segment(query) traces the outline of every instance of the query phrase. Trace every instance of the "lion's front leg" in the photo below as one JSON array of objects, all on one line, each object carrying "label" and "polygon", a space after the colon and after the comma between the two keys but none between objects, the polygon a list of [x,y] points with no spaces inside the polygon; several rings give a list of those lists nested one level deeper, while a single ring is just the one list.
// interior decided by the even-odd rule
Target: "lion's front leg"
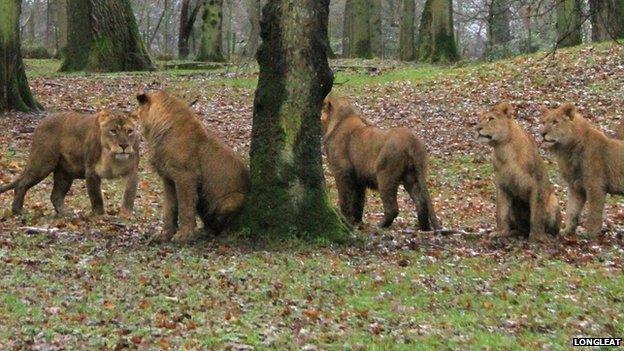
[{"label": "lion's front leg", "polygon": [[136,169],[126,178],[126,182],[122,206],[120,212],[121,216],[126,217],[131,217],[132,215],[138,184],[138,175]]},{"label": "lion's front leg", "polygon": [[159,242],[169,242],[176,232],[178,227],[178,206],[175,185],[173,181],[169,179],[163,178],[163,227],[162,232],[154,237],[155,240]]},{"label": "lion's front leg", "polygon": [[574,235],[577,227],[578,227],[580,217],[584,206],[586,201],[585,194],[582,192],[569,186],[568,191],[568,199],[567,204],[565,226],[562,232],[563,235]]},{"label": "lion's front leg", "polygon": [[[337,173],[335,177],[336,184],[338,192],[339,201],[339,205],[341,212],[346,219],[351,223],[357,222],[358,218],[354,208],[357,200],[356,188],[354,180],[351,174],[346,172],[344,173]],[[359,219],[361,220],[361,216]]]},{"label": "lion's front leg", "polygon": [[530,224],[529,241],[536,242],[547,242],[550,238],[547,237],[545,232],[546,222],[545,216],[547,215],[546,206],[544,197],[544,193],[536,184],[531,192],[530,205]]},{"label": "lion's front leg", "polygon": [[496,211],[497,219],[497,230],[501,236],[512,236],[511,220],[512,200],[506,191],[499,186],[497,186],[497,194],[496,199],[497,213]]},{"label": "lion's front leg", "polygon": [[603,189],[596,187],[592,189],[588,189],[587,194],[587,200],[588,210],[587,223],[586,227],[590,236],[595,239],[601,233],[603,218],[604,209],[606,201],[606,193]]},{"label": "lion's front leg", "polygon": [[178,220],[179,227],[172,240],[183,243],[191,241],[193,238],[196,226],[196,218],[198,198],[198,193],[197,180],[191,177],[179,176],[178,179],[174,180],[178,207]]},{"label": "lion's front leg", "polygon": [[104,205],[101,190],[101,179],[96,173],[92,172],[87,172],[86,177],[86,183],[88,195],[92,206],[92,214],[96,215],[100,215],[104,214]]}]

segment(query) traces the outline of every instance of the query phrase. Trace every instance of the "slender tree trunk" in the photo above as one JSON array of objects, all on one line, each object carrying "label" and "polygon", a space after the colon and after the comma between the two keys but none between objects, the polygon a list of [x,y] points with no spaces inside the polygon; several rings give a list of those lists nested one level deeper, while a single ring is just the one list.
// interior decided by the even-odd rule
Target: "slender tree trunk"
[{"label": "slender tree trunk", "polygon": [[510,31],[510,23],[511,13],[510,8],[511,4],[506,0],[491,0],[488,16],[488,33],[487,56],[488,60],[495,60],[505,58],[511,54],[510,47],[511,36]]},{"label": "slender tree trunk", "polygon": [[197,4],[191,9],[190,4],[190,0],[182,0],[180,20],[180,24],[178,40],[178,54],[181,59],[187,58],[190,53],[189,40],[194,27],[195,22],[200,9],[203,2],[203,0],[198,0]]},{"label": "slender tree trunk", "polygon": [[249,36],[245,47],[243,51],[243,56],[248,57],[254,57],[258,51],[260,35],[260,28],[261,6],[261,0],[248,0],[247,2],[249,10],[249,15],[251,27]]},{"label": "slender tree trunk", "polygon": [[79,70],[112,72],[119,71],[133,71],[148,70],[153,68],[151,60],[143,43],[140,38],[137,26],[129,0],[68,0],[68,12],[71,17],[69,24],[69,37],[66,56],[61,71],[75,71]]},{"label": "slender tree trunk", "polygon": [[57,21],[58,33],[57,54],[60,58],[64,58],[67,44],[68,34],[68,21],[67,4],[67,0],[57,0]]},{"label": "slender tree trunk", "polygon": [[374,57],[384,58],[383,46],[382,23],[382,0],[371,0],[369,6],[369,28],[370,34],[371,50]]},{"label": "slender tree trunk", "polygon": [[345,4],[343,26],[342,55],[343,58],[351,57],[351,40],[353,36],[353,4],[354,0],[346,0]]},{"label": "slender tree trunk", "polygon": [[326,50],[329,0],[270,0],[264,8],[261,33],[263,41],[257,55],[260,68],[259,79],[255,97],[250,160],[252,183],[250,198],[242,217],[242,224],[252,236],[262,240],[278,240],[295,236],[322,241],[344,241],[350,231],[330,204],[326,190],[322,166],[320,112],[323,100],[332,88],[333,77],[327,61]]},{"label": "slender tree trunk", "polygon": [[224,11],[225,13],[226,28],[225,29],[226,36],[225,37],[225,47],[224,47],[226,54],[228,60],[231,60],[232,54],[232,31],[233,9],[233,0],[227,0],[225,1],[227,11]]},{"label": "slender tree trunk", "polygon": [[19,19],[21,12],[21,0],[2,0],[0,3],[0,105],[0,111],[17,110],[26,112],[41,109],[41,107],[32,96],[27,80],[21,55]]},{"label": "slender tree trunk", "polygon": [[416,54],[419,61],[426,62],[454,62],[460,59],[455,40],[453,24],[453,11],[452,0],[426,0],[421,20],[416,48]]},{"label": "slender tree trunk", "polygon": [[557,47],[568,47],[582,44],[582,26],[581,11],[582,7],[581,0],[560,0],[557,2],[556,15],[557,43]]},{"label": "slender tree trunk", "polygon": [[415,0],[402,0],[401,3],[400,36],[399,43],[399,56],[402,61],[412,61],[415,57],[414,53],[415,19]]},{"label": "slender tree trunk", "polygon": [[592,26],[592,39],[596,42],[620,38],[624,38],[624,0],[589,0],[590,11]]},{"label": "slender tree trunk", "polygon": [[172,7],[173,5],[170,0],[165,0],[163,5],[164,9],[163,28],[163,52],[166,57],[170,56],[171,52],[170,44],[171,40],[171,32],[170,27],[171,21]]},{"label": "slender tree trunk", "polygon": [[220,62],[224,61],[222,39],[223,0],[208,0],[204,6],[202,18],[203,18],[202,32],[199,53],[197,59],[200,61],[205,61]]}]

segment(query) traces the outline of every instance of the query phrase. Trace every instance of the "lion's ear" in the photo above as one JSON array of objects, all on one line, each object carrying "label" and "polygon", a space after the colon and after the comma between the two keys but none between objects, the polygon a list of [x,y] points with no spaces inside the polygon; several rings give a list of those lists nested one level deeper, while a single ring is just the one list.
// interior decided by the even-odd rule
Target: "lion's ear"
[{"label": "lion's ear", "polygon": [[110,114],[107,110],[103,110],[98,113],[97,112],[96,119],[97,123],[101,126],[107,122],[110,116]]},{"label": "lion's ear", "polygon": [[547,107],[543,105],[538,106],[538,108],[541,115],[543,116],[547,115],[550,111],[551,110]]},{"label": "lion's ear", "polygon": [[149,103],[150,101],[149,97],[146,93],[140,92],[142,93],[137,94],[137,101],[138,101],[140,105],[145,105]]},{"label": "lion's ear", "polygon": [[568,102],[561,106],[561,108],[562,112],[571,120],[573,120],[577,112],[577,110],[574,104],[570,102]]},{"label": "lion's ear", "polygon": [[502,114],[508,118],[512,118],[515,112],[513,108],[509,103],[505,102],[498,105],[497,108]]}]

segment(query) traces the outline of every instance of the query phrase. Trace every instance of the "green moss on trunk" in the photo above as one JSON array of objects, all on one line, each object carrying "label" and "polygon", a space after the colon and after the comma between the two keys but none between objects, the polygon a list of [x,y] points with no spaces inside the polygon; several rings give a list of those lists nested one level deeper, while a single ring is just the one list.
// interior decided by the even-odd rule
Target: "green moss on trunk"
[{"label": "green moss on trunk", "polygon": [[416,46],[416,51],[417,59],[422,62],[454,62],[460,59],[454,35],[453,20],[453,11],[452,0],[427,0],[422,14],[418,38]]},{"label": "green moss on trunk", "polygon": [[202,61],[222,62],[224,59],[222,45],[222,20],[223,0],[208,0],[204,6],[204,9],[202,17],[203,21],[199,52],[197,60]]},{"label": "green moss on trunk", "polygon": [[69,23],[68,28],[68,41],[64,61],[60,71],[76,71],[81,70],[99,72],[134,71],[148,70],[153,69],[151,60],[139,35],[136,21],[129,0],[68,0]]},{"label": "green moss on trunk", "polygon": [[488,42],[486,55],[489,60],[496,60],[508,57],[511,53],[510,46],[511,42],[510,25],[510,20],[511,16],[509,4],[506,0],[491,0],[488,16]]},{"label": "green moss on trunk", "polygon": [[402,0],[401,3],[400,40],[399,38],[399,56],[402,61],[410,61],[415,59],[414,51],[415,21],[415,0]]},{"label": "green moss on trunk", "polygon": [[276,0],[268,3],[264,9],[261,33],[263,41],[258,53],[260,73],[254,104],[254,113],[250,157],[251,163],[252,189],[249,201],[241,218],[241,226],[254,237],[263,240],[277,240],[290,238],[294,236],[323,241],[345,241],[350,230],[330,204],[326,192],[321,159],[321,130],[319,116],[322,101],[332,88],[333,77],[326,58],[327,23],[329,0]]},{"label": "green moss on trunk", "polygon": [[0,111],[17,110],[26,112],[41,109],[41,105],[33,98],[27,80],[21,55],[20,38],[19,21],[21,10],[21,0],[0,0],[0,7]]}]

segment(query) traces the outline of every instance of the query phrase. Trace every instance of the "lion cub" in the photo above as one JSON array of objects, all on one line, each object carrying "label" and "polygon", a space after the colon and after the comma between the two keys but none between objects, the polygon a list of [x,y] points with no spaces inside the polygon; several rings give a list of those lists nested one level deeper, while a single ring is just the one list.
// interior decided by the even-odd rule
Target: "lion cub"
[{"label": "lion cub", "polygon": [[543,111],[541,132],[544,138],[544,145],[549,148],[557,158],[559,169],[568,186],[568,199],[566,224],[562,232],[567,235],[574,234],[579,223],[579,219],[586,201],[589,209],[586,228],[591,236],[597,236],[601,231],[605,203],[607,194],[624,195],[624,141],[609,138],[602,132],[593,126],[577,112],[576,107],[571,103],[567,103],[556,109]]},{"label": "lion cub", "polygon": [[23,173],[8,185],[0,187],[0,193],[15,189],[12,211],[15,215],[21,213],[26,192],[47,177],[50,173],[54,172],[54,183],[51,196],[51,201],[57,213],[62,215],[64,211],[64,200],[74,179],[86,179],[87,189],[94,214],[104,214],[104,208],[100,185],[102,179],[126,178],[126,184],[121,211],[121,215],[129,215],[132,211],[138,181],[137,174],[139,158],[139,136],[137,131],[135,118],[122,112],[103,111],[95,115],[84,115],[76,113],[61,113],[43,119],[34,132],[29,159]]},{"label": "lion cub", "polygon": [[493,160],[497,193],[497,219],[498,231],[504,235],[518,235],[527,236],[532,241],[542,241],[548,239],[545,234],[558,235],[560,227],[561,216],[558,202],[548,177],[547,172],[535,141],[526,134],[513,118],[513,108],[507,103],[501,103],[480,116],[480,120],[477,126],[478,140],[493,147]]},{"label": "lion cub", "polygon": [[160,241],[168,241],[172,239],[179,242],[186,242],[192,239],[196,225],[196,215],[199,214],[206,228],[219,233],[229,221],[243,206],[250,188],[250,176],[248,168],[240,157],[228,146],[216,136],[207,130],[185,102],[162,91],[158,91],[150,94],[139,94],[137,98],[140,105],[137,112],[150,150],[152,164],[164,182],[164,225],[163,232],[155,238]]},{"label": "lion cub", "polygon": [[390,226],[398,214],[397,194],[398,186],[402,184],[418,207],[418,218],[421,231],[439,230],[438,221],[431,201],[426,182],[427,166],[427,152],[421,141],[408,128],[396,128],[388,130],[382,130],[371,125],[359,116],[345,99],[329,97],[324,102],[321,117],[327,160],[336,180],[341,211],[346,218],[353,222],[362,222],[366,188],[379,190],[384,208],[384,219],[379,223],[383,227]]}]

